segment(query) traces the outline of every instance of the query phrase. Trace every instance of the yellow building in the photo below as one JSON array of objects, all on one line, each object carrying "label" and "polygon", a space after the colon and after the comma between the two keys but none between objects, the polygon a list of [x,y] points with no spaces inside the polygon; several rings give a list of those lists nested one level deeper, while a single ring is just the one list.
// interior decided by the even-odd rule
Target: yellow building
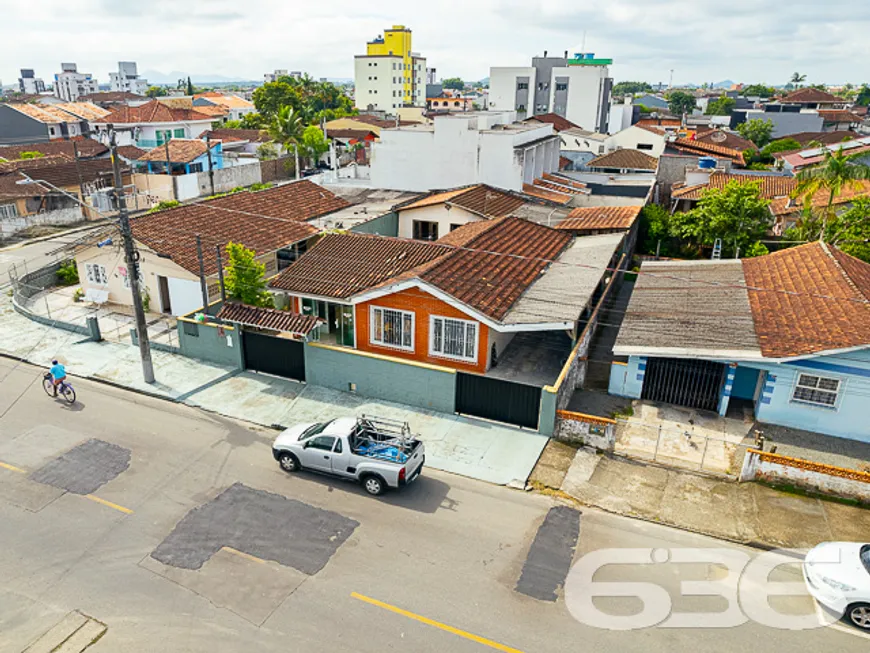
[{"label": "yellow building", "polygon": [[383,35],[367,43],[367,54],[355,56],[355,95],[356,107],[363,110],[372,109],[387,111],[409,106],[425,106],[426,60],[412,49],[412,31],[402,25],[395,25],[390,29],[385,30]]}]

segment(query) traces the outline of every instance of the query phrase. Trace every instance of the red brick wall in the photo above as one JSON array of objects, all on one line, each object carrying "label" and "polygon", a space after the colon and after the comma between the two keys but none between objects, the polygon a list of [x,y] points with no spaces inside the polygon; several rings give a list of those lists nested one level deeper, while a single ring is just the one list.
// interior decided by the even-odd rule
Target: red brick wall
[{"label": "red brick wall", "polygon": [[[485,373],[488,354],[489,330],[487,326],[478,322],[478,363],[472,364],[448,358],[429,356],[429,341],[430,315],[469,320],[473,318],[420,289],[413,288],[362,304],[356,305],[355,324],[358,350],[417,361],[472,372]],[[415,313],[415,343],[414,352],[379,345],[371,343],[369,338],[371,306],[411,311]]]}]

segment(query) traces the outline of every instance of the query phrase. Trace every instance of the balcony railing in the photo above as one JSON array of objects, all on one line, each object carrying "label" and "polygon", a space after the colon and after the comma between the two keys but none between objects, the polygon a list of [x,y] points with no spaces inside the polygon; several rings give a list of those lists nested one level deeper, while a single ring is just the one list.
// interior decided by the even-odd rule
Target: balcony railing
[{"label": "balcony railing", "polygon": [[157,140],[143,139],[138,139],[136,142],[136,146],[145,149],[152,149],[161,145],[163,145],[163,142],[158,142]]}]

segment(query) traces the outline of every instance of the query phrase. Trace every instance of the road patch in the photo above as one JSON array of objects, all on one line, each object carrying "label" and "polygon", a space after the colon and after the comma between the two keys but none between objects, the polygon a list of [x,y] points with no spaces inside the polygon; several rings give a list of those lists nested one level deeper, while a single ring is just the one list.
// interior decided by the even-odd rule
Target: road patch
[{"label": "road patch", "polygon": [[580,512],[567,506],[557,506],[550,510],[539,528],[528,554],[516,587],[516,591],[536,599],[547,601],[556,601],[558,591],[563,585],[571,566],[579,534]]},{"label": "road patch", "polygon": [[227,547],[263,560],[271,560],[309,575],[318,573],[338,549],[353,533],[359,523],[335,512],[325,510],[276,494],[254,489],[237,482],[209,502],[191,510],[151,554],[154,559],[164,564],[184,569],[198,569],[222,548]]},{"label": "road patch", "polygon": [[101,440],[91,439],[49,462],[31,474],[31,480],[58,488],[74,494],[85,495],[92,494],[105,484],[117,477],[129,467],[130,459],[130,450]]}]

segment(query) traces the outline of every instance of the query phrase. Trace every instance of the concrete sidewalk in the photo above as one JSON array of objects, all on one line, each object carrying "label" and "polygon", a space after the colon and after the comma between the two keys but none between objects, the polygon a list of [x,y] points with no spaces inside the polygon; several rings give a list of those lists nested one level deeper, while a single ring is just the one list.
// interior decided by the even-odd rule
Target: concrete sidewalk
[{"label": "concrete sidewalk", "polygon": [[[143,382],[138,347],[118,343],[82,341],[83,336],[33,322],[15,311],[8,296],[0,299],[0,352],[47,368],[53,357],[64,363],[72,376],[84,377],[195,406],[226,416],[266,426],[325,420],[340,416],[367,413],[406,421],[427,445],[427,466],[493,483],[524,485],[549,439],[535,432],[469,418],[423,410],[254,373],[249,373],[152,349],[152,357],[157,383],[150,385]],[[81,403],[87,405],[87,397],[80,395]]]},{"label": "concrete sidewalk", "polygon": [[[870,510],[838,502],[786,493],[755,483],[741,483],[697,475],[615,457],[608,457],[586,449],[579,449],[561,481],[561,490],[581,502],[618,514],[652,521],[742,543],[766,546],[804,548],[826,541],[866,541],[870,530]],[[540,472],[537,468],[532,476],[549,479],[548,485],[559,480],[557,451],[546,451],[541,461],[553,460],[552,468]]]}]

